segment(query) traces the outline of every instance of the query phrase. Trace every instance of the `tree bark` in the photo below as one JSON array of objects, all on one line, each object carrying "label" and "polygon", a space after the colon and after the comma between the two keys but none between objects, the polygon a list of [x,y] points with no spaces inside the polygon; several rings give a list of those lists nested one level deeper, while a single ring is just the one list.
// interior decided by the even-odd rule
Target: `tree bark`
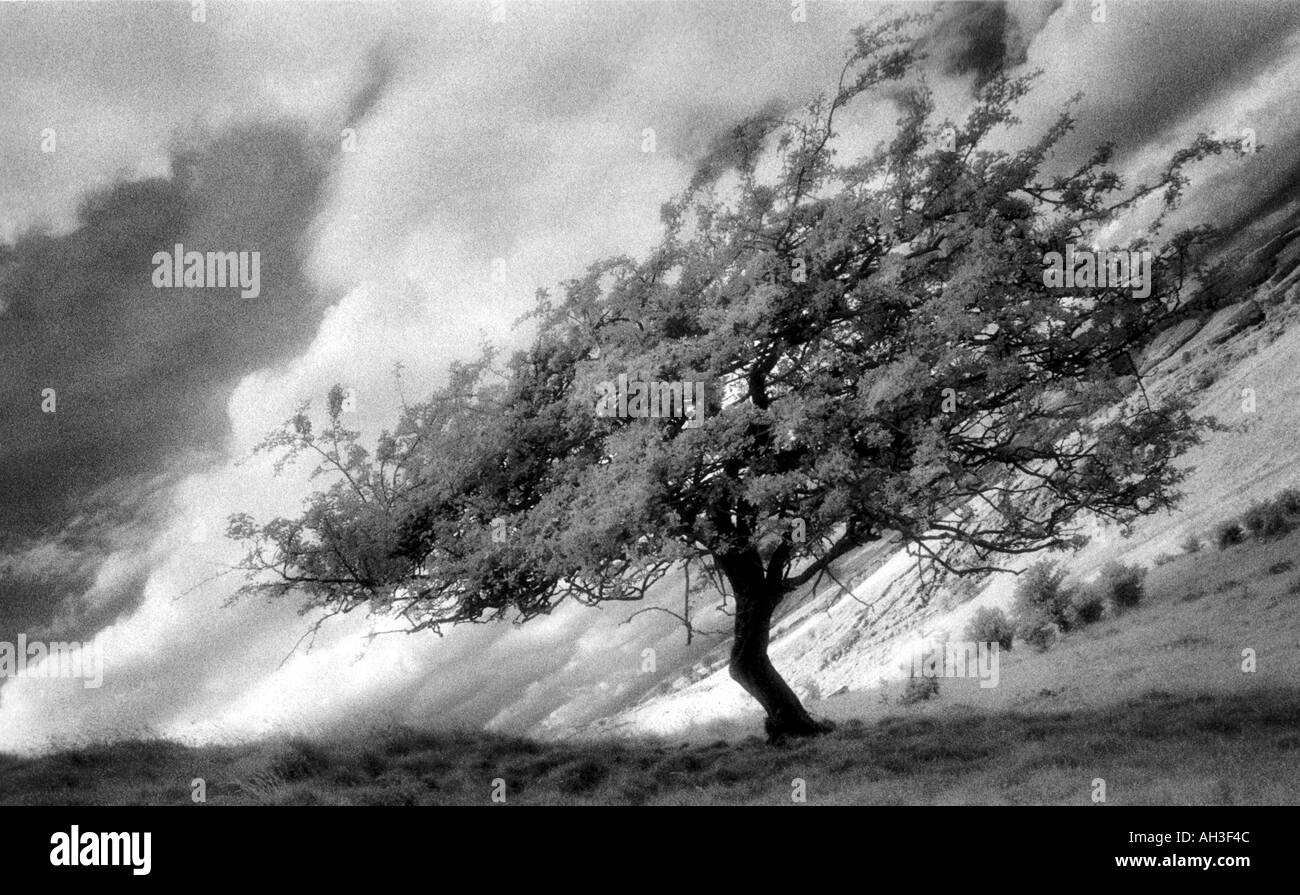
[{"label": "tree bark", "polygon": [[772,664],[768,655],[772,617],[783,596],[778,582],[769,580],[756,553],[751,552],[723,559],[720,564],[732,587],[736,609],[733,641],[729,666],[730,676],[762,706],[767,715],[766,730],[770,740],[817,735],[833,729],[832,723],[815,719],[807,712],[796,694]]}]

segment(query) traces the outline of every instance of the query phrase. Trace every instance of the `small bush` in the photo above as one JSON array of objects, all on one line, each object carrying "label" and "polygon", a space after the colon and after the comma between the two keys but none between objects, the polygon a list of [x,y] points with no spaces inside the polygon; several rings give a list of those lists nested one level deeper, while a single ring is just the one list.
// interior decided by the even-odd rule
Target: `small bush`
[{"label": "small bush", "polygon": [[1278,494],[1274,502],[1281,507],[1287,513],[1294,516],[1300,516],[1300,489],[1292,488],[1287,488]]},{"label": "small bush", "polygon": [[1265,516],[1265,524],[1261,534],[1267,538],[1275,538],[1284,536],[1294,530],[1296,525],[1295,513],[1289,510],[1280,497],[1268,504]]},{"label": "small bush", "polygon": [[1044,561],[1029,567],[1022,575],[1015,589],[1013,612],[1016,636],[1036,649],[1045,650],[1056,638],[1057,634],[1067,632],[1072,622],[1071,598],[1073,593],[1064,585],[1065,573],[1054,563]]},{"label": "small bush", "polygon": [[1290,532],[1294,525],[1284,507],[1276,500],[1252,505],[1243,515],[1242,520],[1253,536],[1266,538],[1277,537]]},{"label": "small bush", "polygon": [[1015,628],[1009,617],[1000,608],[982,607],[973,616],[965,631],[965,640],[980,643],[998,643],[1001,650],[1008,651],[1012,649]]},{"label": "small bush", "polygon": [[1145,595],[1144,581],[1147,570],[1142,567],[1122,564],[1116,561],[1109,561],[1102,569],[1096,583],[1102,599],[1116,613],[1137,606]]},{"label": "small bush", "polygon": [[1268,571],[1272,575],[1282,574],[1294,568],[1294,563],[1290,560],[1284,560],[1269,566]]},{"label": "small bush", "polygon": [[909,678],[903,693],[899,699],[900,704],[909,705],[928,700],[938,695],[940,686],[940,681],[938,677],[913,676]]},{"label": "small bush", "polygon": [[1155,564],[1158,566],[1162,566],[1171,562],[1177,558],[1176,554],[1166,553],[1162,553],[1155,558]]},{"label": "small bush", "polygon": [[1202,546],[1200,539],[1195,535],[1189,535],[1187,539],[1181,545],[1184,552],[1191,554],[1199,552]]},{"label": "small bush", "polygon": [[1072,616],[1072,627],[1080,627],[1096,623],[1102,619],[1105,613],[1106,605],[1106,598],[1102,590],[1094,586],[1082,589],[1073,599],[1071,604]]},{"label": "small bush", "polygon": [[1235,521],[1221,523],[1216,530],[1216,543],[1220,550],[1243,543],[1244,538],[1244,531],[1241,525]]},{"label": "small bush", "polygon": [[1295,529],[1300,515],[1300,490],[1293,488],[1283,490],[1271,500],[1258,502],[1250,506],[1243,514],[1239,521],[1226,523],[1219,528],[1221,547],[1241,543],[1244,536],[1243,526],[1255,537],[1268,539],[1282,537]]},{"label": "small bush", "polygon": [[1041,652],[1047,650],[1055,641],[1061,632],[1058,626],[1049,622],[1040,620],[1035,622],[1017,622],[1016,637],[1021,641]]}]

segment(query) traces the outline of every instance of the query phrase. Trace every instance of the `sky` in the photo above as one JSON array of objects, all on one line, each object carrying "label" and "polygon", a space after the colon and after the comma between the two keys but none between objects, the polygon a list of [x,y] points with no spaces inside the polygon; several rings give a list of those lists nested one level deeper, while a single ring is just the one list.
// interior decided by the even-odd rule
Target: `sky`
[{"label": "sky", "polygon": [[[296,645],[310,623],[291,602],[234,601],[241,547],[222,537],[230,513],[293,514],[312,485],[296,467],[277,477],[251,448],[305,399],[320,407],[334,382],[355,390],[349,425],[373,436],[486,340],[515,347],[527,334],[513,326],[539,287],[552,287],[602,256],[645,253],[660,235],[659,208],[685,186],[714,142],[747,114],[794,110],[833,86],[854,27],[889,11],[876,2],[751,2],[327,3],[206,4],[200,17],[190,3],[0,4],[0,320],[0,640],[96,641],[105,659],[104,686],[31,678],[0,680],[0,750],[87,738],[153,733],[202,741],[378,721],[536,730],[588,715],[644,689],[643,649],[656,648],[662,675],[699,653],[665,615],[567,608],[526,626],[473,626],[438,635],[364,637],[383,623],[354,616],[328,623],[309,650]],[[1121,171],[1137,182],[1198,131],[1256,130],[1260,154],[1200,166],[1179,219],[1235,228],[1293,213],[1299,160],[1294,85],[1300,82],[1300,4],[1109,1],[1100,23],[1089,0],[1073,2],[947,3],[924,34],[928,78],[942,113],[958,116],[997,69],[1043,72],[1021,111],[1022,133],[1041,131],[1082,91],[1062,165],[1112,140]],[[261,294],[154,289],[152,256],[174,246],[261,253]],[[885,100],[844,117],[840,144],[845,153],[877,140],[897,111]],[[42,410],[47,388],[57,397],[55,413]]]}]

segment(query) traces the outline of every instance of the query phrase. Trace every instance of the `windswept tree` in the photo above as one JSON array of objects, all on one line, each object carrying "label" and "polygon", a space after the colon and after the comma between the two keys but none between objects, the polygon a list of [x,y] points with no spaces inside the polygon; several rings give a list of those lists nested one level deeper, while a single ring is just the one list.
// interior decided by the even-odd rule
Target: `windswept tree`
[{"label": "windswept tree", "polygon": [[[1239,146],[1199,136],[1149,183],[1127,186],[1112,169],[1109,146],[1067,170],[1053,171],[1054,149],[1072,127],[1068,112],[1017,153],[990,147],[993,135],[1017,124],[1013,107],[1031,88],[1032,78],[993,77],[962,122],[937,121],[906,18],[857,30],[837,88],[794,118],[760,117],[744,123],[716,148],[684,194],[664,208],[664,238],[646,257],[602,260],[554,294],[539,293],[528,347],[500,363],[493,353],[453,367],[445,386],[406,412],[370,451],[341,423],[339,391],[330,396],[328,425],[316,430],[305,410],[264,442],[285,461],[305,452],[337,478],[296,517],[259,524],[244,514],[232,518],[230,534],[249,543],[247,591],[296,596],[324,617],[361,608],[390,614],[410,631],[498,619],[531,620],[569,599],[591,604],[643,599],[651,585],[682,564],[700,564],[735,602],[730,674],[764,708],[772,737],[823,731],[768,659],[769,629],[782,600],[859,546],[896,533],[936,572],[961,573],[998,567],[999,557],[1077,545],[1085,514],[1126,524],[1175,502],[1180,473],[1173,464],[1202,426],[1178,400],[1146,401],[1131,358],[1178,303],[1200,229],[1157,241],[1161,222],[1181,196],[1189,163]],[[1043,259],[1073,243],[1088,248],[1106,225],[1138,207],[1152,209],[1150,235],[1124,249],[1153,252],[1150,293],[1112,283],[1046,287]],[[633,381],[705,384],[706,404],[693,416],[675,404],[655,418],[602,403],[621,373]],[[871,93],[895,104],[899,116],[890,138],[852,160],[836,155],[836,120]]]}]

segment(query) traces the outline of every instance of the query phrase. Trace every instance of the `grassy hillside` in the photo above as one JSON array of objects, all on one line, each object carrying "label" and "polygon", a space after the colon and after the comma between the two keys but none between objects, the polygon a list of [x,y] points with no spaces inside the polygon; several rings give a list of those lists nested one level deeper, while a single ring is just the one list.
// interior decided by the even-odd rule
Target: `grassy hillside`
[{"label": "grassy hillside", "polygon": [[626,804],[791,803],[794,779],[804,779],[810,804],[1090,804],[1093,779],[1106,779],[1108,804],[1300,804],[1300,690],[1257,688],[1247,700],[1219,695],[1178,696],[1159,689],[1103,708],[1075,711],[1038,707],[991,713],[959,707],[945,713],[894,713],[874,726],[856,720],[820,740],[779,748],[757,741],[678,747],[643,744],[550,744],[478,734],[454,735],[390,732],[367,740],[324,745],[304,741],[243,747],[188,748],[160,741],[122,743],[67,752],[0,770],[0,802],[8,805],[187,804],[193,776],[206,778],[208,804],[357,805],[490,804],[494,778],[505,779],[507,804],[621,803]]}]

